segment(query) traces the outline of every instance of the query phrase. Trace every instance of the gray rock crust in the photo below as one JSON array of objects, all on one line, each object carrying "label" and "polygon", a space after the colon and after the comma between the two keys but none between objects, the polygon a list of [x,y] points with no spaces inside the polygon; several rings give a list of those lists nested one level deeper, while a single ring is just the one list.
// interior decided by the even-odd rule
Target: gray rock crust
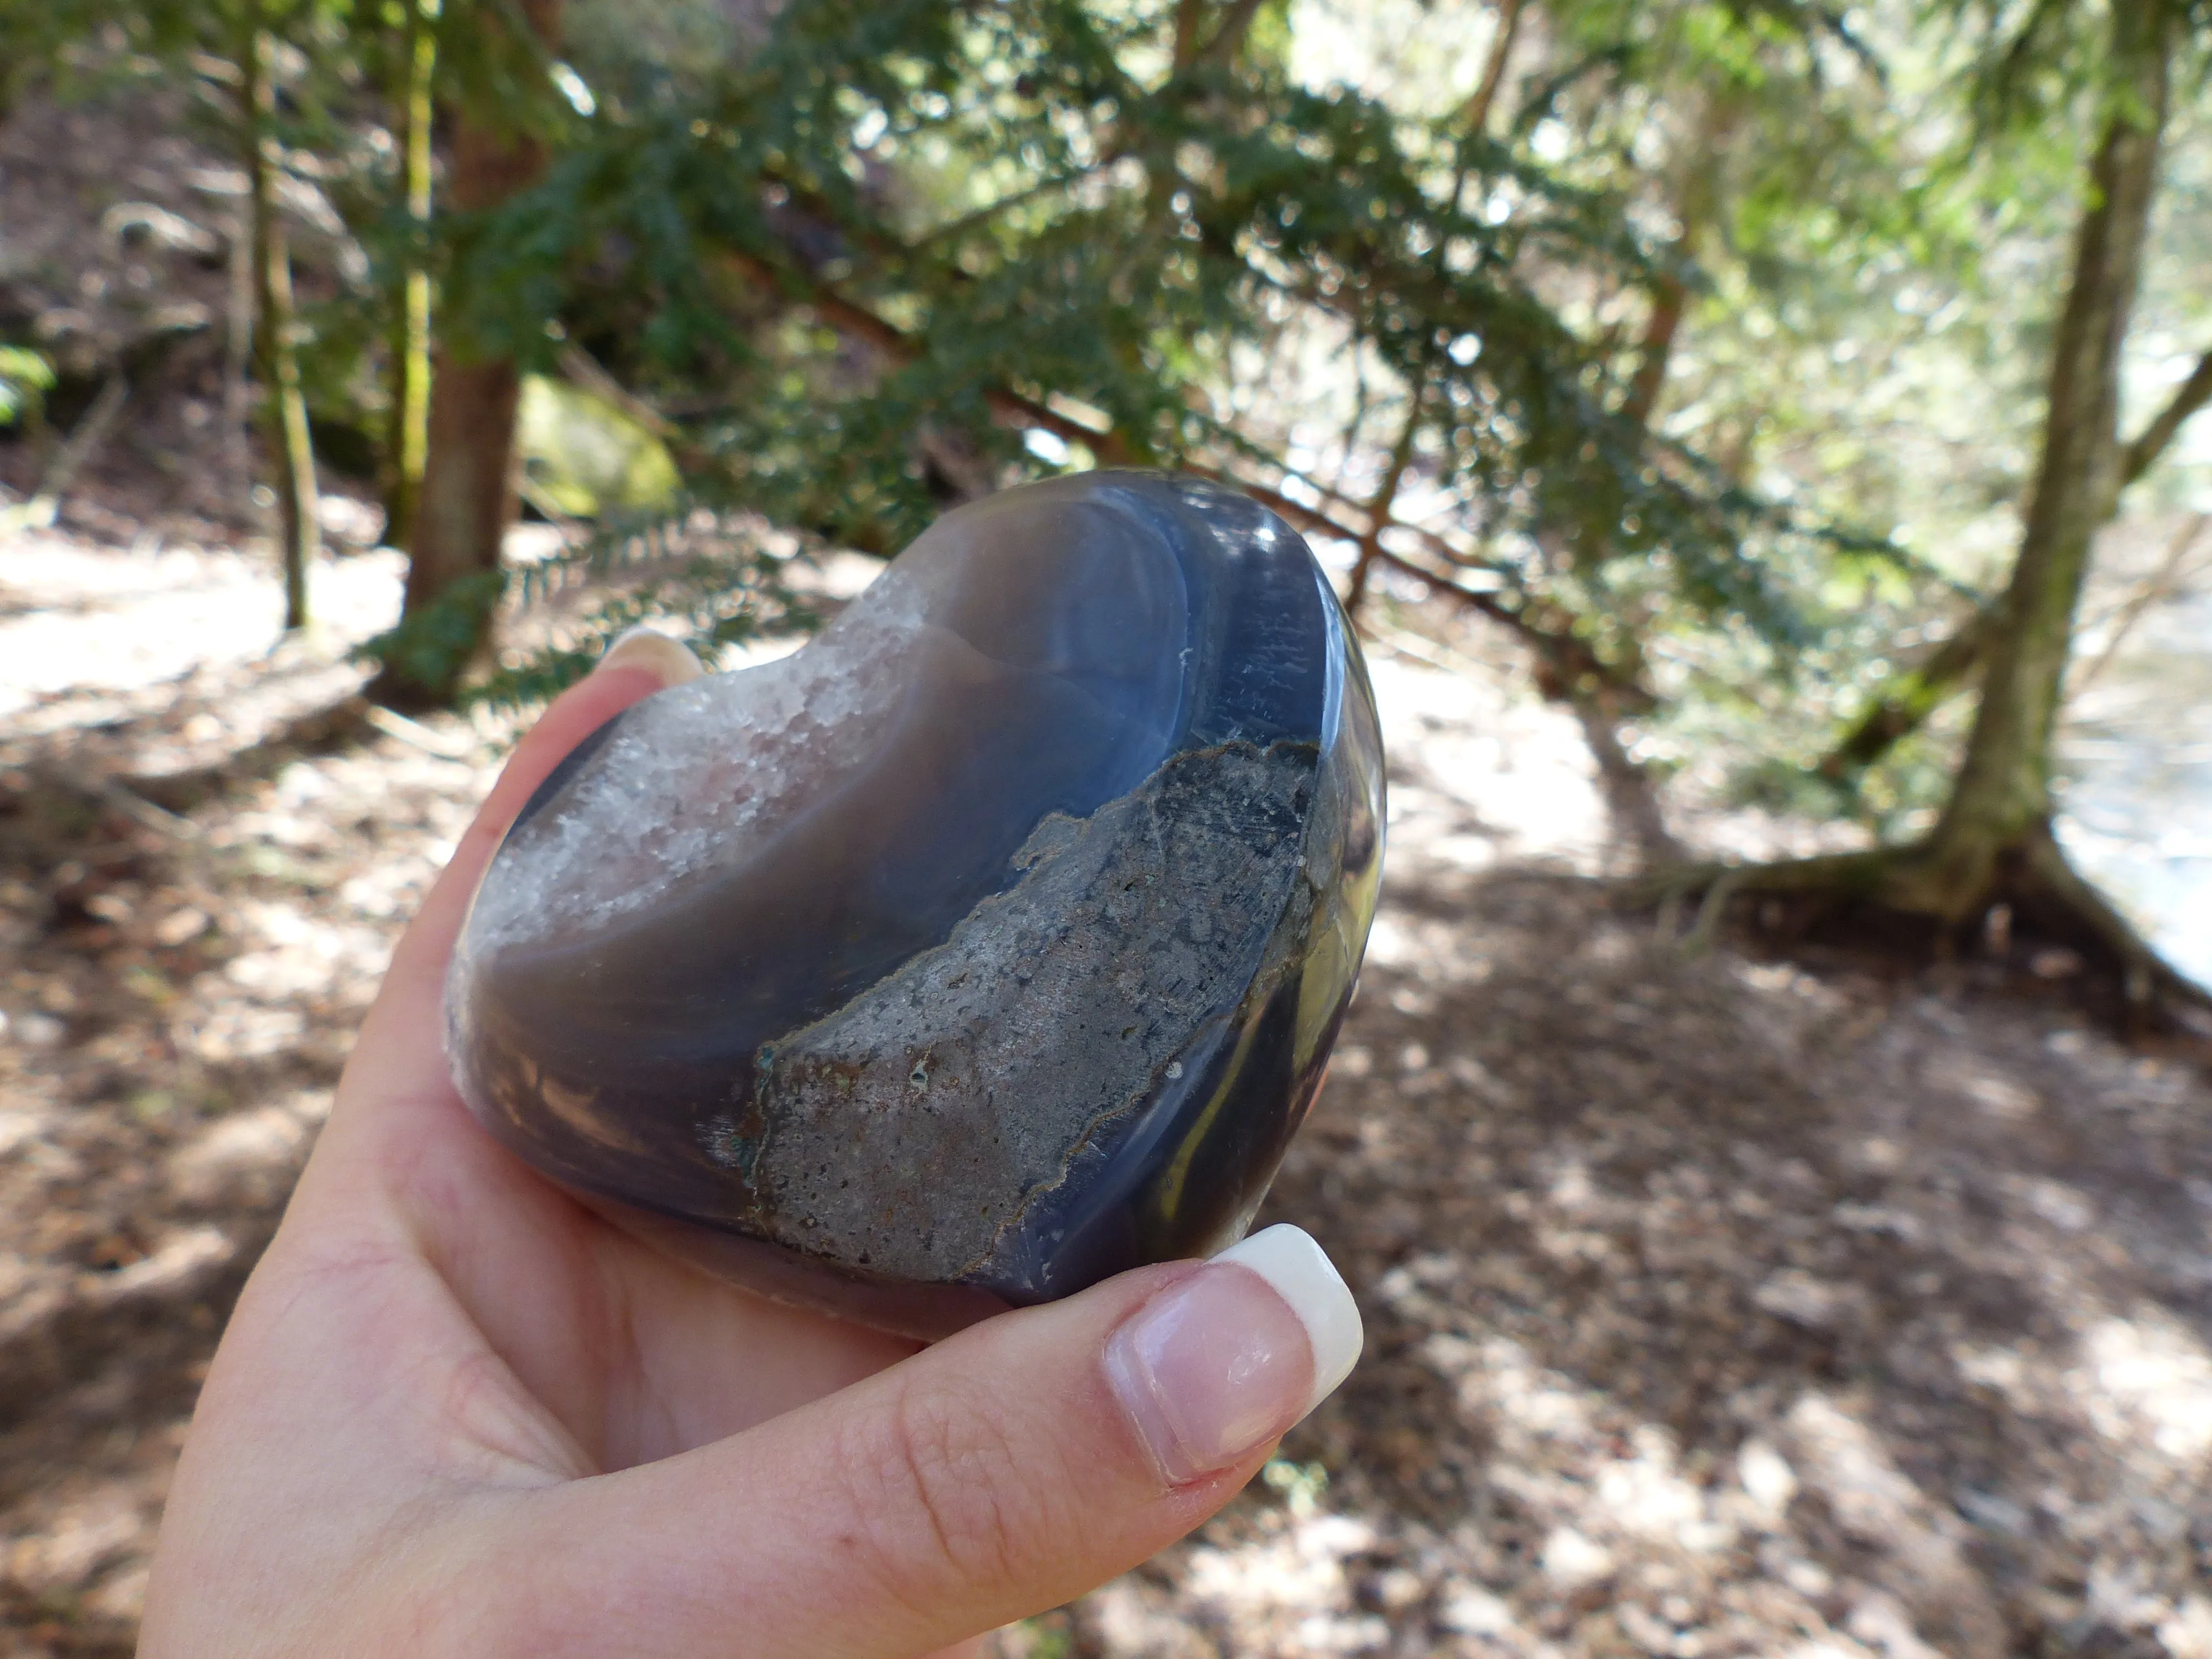
[{"label": "gray rock crust", "polygon": [[1028,872],[1014,887],[982,902],[945,941],[823,1018],[764,1048],[751,1109],[707,1126],[708,1154],[750,1177],[778,1243],[914,1279],[952,1280],[988,1273],[1001,1241],[1085,1145],[1151,1091],[1200,1022],[1237,1004],[1276,941],[1302,935],[1312,905],[1299,869],[1317,757],[1311,745],[1231,744],[1178,756],[1144,785],[1080,822],[1057,816],[1039,827],[1019,855]]}]

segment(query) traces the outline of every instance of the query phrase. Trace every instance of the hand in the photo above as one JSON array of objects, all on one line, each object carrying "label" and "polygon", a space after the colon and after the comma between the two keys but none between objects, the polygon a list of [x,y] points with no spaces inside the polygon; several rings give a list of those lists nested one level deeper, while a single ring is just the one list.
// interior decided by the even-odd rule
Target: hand
[{"label": "hand", "polygon": [[546,1183],[478,1131],[450,1084],[441,1043],[442,977],[470,895],[504,827],[562,754],[623,707],[699,667],[669,641],[634,635],[554,705],[521,744],[398,950],[283,1225],[246,1286],[211,1367],[173,1487],[152,1572],[141,1651],[145,1659],[240,1659],[246,1655],[480,1659],[737,1655],[768,1659],[921,1654],[1067,1600],[1140,1561],[1214,1513],[1263,1462],[1276,1438],[1340,1380],[1358,1350],[1358,1314],[1321,1251],[1295,1229],[1273,1228],[1222,1259],[1139,1269],[1061,1303],[997,1317],[928,1349],[763,1299],[664,1259]]}]

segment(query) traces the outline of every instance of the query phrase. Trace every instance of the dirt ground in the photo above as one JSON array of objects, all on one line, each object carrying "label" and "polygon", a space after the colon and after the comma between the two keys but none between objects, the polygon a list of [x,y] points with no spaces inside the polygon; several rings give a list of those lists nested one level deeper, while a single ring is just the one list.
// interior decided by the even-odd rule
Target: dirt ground
[{"label": "dirt ground", "polygon": [[[60,378],[46,401],[44,428],[0,443],[0,488],[19,500],[43,483],[60,487],[65,434],[100,432],[75,459],[67,519],[125,543],[238,528],[270,517],[273,496],[249,495],[258,460],[243,434],[254,401],[243,357],[251,312],[244,240],[247,180],[235,157],[216,149],[185,88],[137,86],[102,98],[57,100],[32,92],[0,124],[0,329],[40,343]],[[360,270],[365,259],[322,188],[289,175],[280,188],[299,304],[310,314],[338,301],[343,272]],[[341,544],[363,538],[362,463],[343,449],[337,423],[325,418],[320,436],[325,534]],[[91,420],[104,395],[119,399],[106,420]],[[353,477],[340,477],[333,460],[352,461]]]},{"label": "dirt ground", "polygon": [[[1395,779],[1385,905],[1332,1079],[1262,1218],[1307,1225],[1348,1273],[1369,1321],[1364,1363],[1224,1516],[1137,1573],[1000,1638],[1012,1656],[1613,1655],[2212,1656],[2212,1087],[2175,1061],[2124,1049],[2051,1000],[1996,994],[1974,975],[1686,953],[1595,879],[1608,857],[1603,817],[1573,728],[1493,672],[1447,676],[1387,647],[1376,653]],[[374,554],[333,562],[319,583],[326,633],[273,652],[276,599],[264,568],[224,549],[48,538],[0,545],[0,1656],[126,1655],[167,1474],[227,1308],[274,1224],[395,934],[493,774],[501,732],[489,722],[401,723],[362,709],[342,648],[389,616],[398,570]]]}]

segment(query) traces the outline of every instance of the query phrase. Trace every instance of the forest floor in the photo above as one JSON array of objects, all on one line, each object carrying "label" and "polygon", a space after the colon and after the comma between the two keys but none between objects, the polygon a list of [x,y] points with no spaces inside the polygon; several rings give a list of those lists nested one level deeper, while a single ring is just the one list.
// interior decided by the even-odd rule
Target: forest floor
[{"label": "forest floor", "polygon": [[[1192,1540],[1081,1602],[1001,1637],[1007,1656],[1610,1655],[2212,1656],[2212,1089],[2195,1070],[2102,1035],[2058,995],[1999,991],[1973,969],[1684,950],[1607,887],[1604,818],[1575,729],[1494,665],[1447,675],[1386,647],[1374,653],[1394,774],[1386,901],[1331,1080],[1263,1215],[1310,1227],[1347,1273],[1369,1321],[1365,1360],[1242,1499]],[[0,546],[0,1656],[127,1655],[168,1470],[228,1304],[275,1224],[395,935],[496,769],[495,723],[397,721],[362,708],[343,648],[391,614],[398,570],[388,555],[335,560],[319,578],[325,635],[275,650],[275,584],[235,551],[54,536]]]}]

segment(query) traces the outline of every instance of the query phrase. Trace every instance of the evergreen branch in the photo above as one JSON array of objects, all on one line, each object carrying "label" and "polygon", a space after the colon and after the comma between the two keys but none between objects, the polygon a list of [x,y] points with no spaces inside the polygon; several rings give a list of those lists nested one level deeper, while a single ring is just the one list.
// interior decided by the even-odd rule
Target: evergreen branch
[{"label": "evergreen branch", "polygon": [[2069,698],[2076,698],[2108,668],[2141,619],[2154,607],[2179,596],[2195,573],[2185,570],[2186,557],[2212,520],[2212,513],[2200,512],[2191,516],[2171,540],[2158,568],[2125,599],[2096,624],[2106,635],[2095,658],[2077,670],[2069,671],[2066,689]]},{"label": "evergreen branch", "polygon": [[1117,153],[1108,153],[1089,164],[1048,177],[927,230],[915,238],[904,251],[919,255],[955,240],[1038,198],[1067,189],[1119,159]]},{"label": "evergreen branch", "polygon": [[[826,283],[814,283],[744,250],[726,246],[716,251],[721,262],[753,282],[810,307],[834,327],[861,339],[902,364],[918,361],[923,351],[919,343],[896,325]],[[1108,465],[1133,465],[1136,459],[1127,442],[1114,430],[1097,431],[1000,385],[981,388],[993,414],[1012,425],[1042,428],[1069,442],[1084,444]]]},{"label": "evergreen branch", "polygon": [[[1189,460],[1187,470],[1225,483],[1259,501],[1295,525],[1374,550],[1374,559],[1446,592],[1513,631],[1538,651],[1551,680],[1565,692],[1583,686],[1599,686],[1636,710],[1656,706],[1656,697],[1604,661],[1576,630],[1572,616],[1564,612],[1547,623],[1532,614],[1533,599],[1518,608],[1380,546],[1380,537],[1394,529],[1408,533],[1456,568],[1486,568],[1504,577],[1509,573],[1470,561],[1435,531],[1404,521],[1353,501],[1269,457],[1285,478],[1294,478],[1327,501],[1370,516],[1364,532],[1247,477]],[[775,289],[810,306],[826,320],[902,362],[914,362],[923,348],[898,325],[825,284],[812,284],[741,249],[721,249],[722,261],[757,283]],[[981,388],[993,413],[1015,424],[1042,428],[1069,441],[1084,443],[1110,465],[1130,465],[1131,449],[1117,432],[1098,432],[1004,386]]]},{"label": "evergreen branch", "polygon": [[1194,57],[1194,64],[1225,67],[1232,64],[1244,40],[1261,4],[1261,0],[1232,0],[1212,37]]},{"label": "evergreen branch", "polygon": [[[1531,647],[1544,667],[1543,687],[1547,695],[1566,696],[1593,690],[1607,694],[1622,713],[1646,712],[1657,706],[1657,698],[1645,688],[1624,679],[1619,669],[1601,658],[1576,629],[1572,615],[1523,590],[1518,605],[1509,603],[1498,593],[1466,586],[1452,575],[1376,544],[1372,560],[1408,575],[1503,626]],[[1227,484],[1266,506],[1297,527],[1366,546],[1366,538],[1337,519],[1262,484],[1218,470],[1194,465],[1189,470]],[[1405,530],[1439,553],[1454,570],[1480,569],[1510,582],[1511,573],[1491,563],[1468,560],[1433,531],[1392,519],[1381,527]]]},{"label": "evergreen branch", "polygon": [[1526,0],[1503,0],[1479,85],[1461,112],[1461,123],[1469,134],[1479,137],[1486,133],[1497,94],[1500,89],[1526,5]]},{"label": "evergreen branch", "polygon": [[1587,641],[1570,629],[1547,624],[1529,613],[1537,607],[1534,597],[1523,594],[1522,605],[1508,605],[1498,593],[1473,589],[1386,548],[1377,551],[1377,562],[1416,579],[1505,628],[1529,647],[1539,660],[1538,686],[1548,696],[1580,704],[1592,694],[1608,704],[1615,716],[1651,712],[1659,700],[1644,687],[1624,682],[1618,669],[1600,656]]}]

